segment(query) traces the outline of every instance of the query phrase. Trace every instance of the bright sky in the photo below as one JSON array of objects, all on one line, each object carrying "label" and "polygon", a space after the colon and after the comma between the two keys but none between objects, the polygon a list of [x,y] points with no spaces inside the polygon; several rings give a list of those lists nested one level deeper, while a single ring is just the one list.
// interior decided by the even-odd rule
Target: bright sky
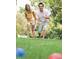
[{"label": "bright sky", "polygon": [[25,7],[25,4],[27,4],[31,5],[31,2],[28,0],[17,0],[17,10],[19,10],[19,7]]}]

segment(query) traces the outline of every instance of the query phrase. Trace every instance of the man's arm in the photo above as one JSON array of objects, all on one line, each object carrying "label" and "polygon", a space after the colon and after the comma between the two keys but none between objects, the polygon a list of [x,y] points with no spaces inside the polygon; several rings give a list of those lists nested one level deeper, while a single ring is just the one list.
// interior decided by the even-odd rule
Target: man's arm
[{"label": "man's arm", "polygon": [[46,10],[46,14],[45,17],[44,15],[45,19],[50,19],[51,12],[48,10]]}]

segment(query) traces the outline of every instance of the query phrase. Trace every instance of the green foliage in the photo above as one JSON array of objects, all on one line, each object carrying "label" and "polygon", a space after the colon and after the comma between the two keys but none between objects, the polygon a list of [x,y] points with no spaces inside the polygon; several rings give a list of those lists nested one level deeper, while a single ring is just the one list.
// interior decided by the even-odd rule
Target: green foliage
[{"label": "green foliage", "polygon": [[20,34],[24,34],[26,31],[26,26],[27,22],[25,18],[24,13],[23,14],[24,11],[21,12],[17,12],[16,17],[16,35]]},{"label": "green foliage", "polygon": [[47,33],[47,38],[49,38],[54,39],[52,38],[58,39],[62,39],[62,30],[61,30],[58,28],[52,28],[52,30]]},{"label": "green foliage", "polygon": [[[47,36],[48,38],[58,38],[58,39],[62,39],[62,26],[61,25],[62,25],[62,0],[44,0],[45,3],[45,6],[47,6],[47,7],[49,6],[51,10],[51,16],[52,16],[50,20],[53,20],[53,21],[49,21],[53,23],[51,25],[53,25],[54,24],[54,26],[52,27],[50,31],[48,31]],[[60,26],[59,25],[60,25]],[[61,27],[60,26],[61,26]]]},{"label": "green foliage", "polygon": [[18,12],[23,13],[24,13],[25,9],[22,7],[20,7],[20,11]]}]

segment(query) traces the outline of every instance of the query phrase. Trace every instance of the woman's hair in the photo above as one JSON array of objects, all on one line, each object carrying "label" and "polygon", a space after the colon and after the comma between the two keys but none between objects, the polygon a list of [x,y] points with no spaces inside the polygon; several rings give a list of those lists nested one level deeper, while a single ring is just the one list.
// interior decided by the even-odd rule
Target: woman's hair
[{"label": "woman's hair", "polygon": [[[32,11],[30,9],[30,5],[26,4],[25,7],[26,12],[27,11]],[[28,8],[29,6],[29,10]]]}]

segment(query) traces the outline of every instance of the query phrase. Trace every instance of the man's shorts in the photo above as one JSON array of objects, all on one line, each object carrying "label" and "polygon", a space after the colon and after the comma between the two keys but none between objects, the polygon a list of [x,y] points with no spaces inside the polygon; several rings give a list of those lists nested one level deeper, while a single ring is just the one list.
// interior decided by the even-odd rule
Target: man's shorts
[{"label": "man's shorts", "polygon": [[38,29],[39,34],[40,32],[46,30],[48,25],[48,22],[40,22],[38,26],[39,26]]}]

